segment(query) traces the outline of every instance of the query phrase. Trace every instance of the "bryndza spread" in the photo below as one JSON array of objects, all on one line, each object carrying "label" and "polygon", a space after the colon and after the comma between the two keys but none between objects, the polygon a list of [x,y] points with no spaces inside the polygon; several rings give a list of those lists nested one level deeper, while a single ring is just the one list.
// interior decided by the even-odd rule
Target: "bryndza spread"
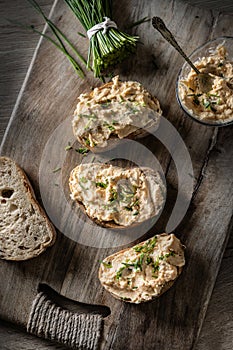
[{"label": "bryndza spread", "polygon": [[93,219],[97,219],[100,222],[113,222],[118,225],[127,226],[144,221],[159,214],[164,206],[166,190],[164,184],[158,172],[153,171],[147,168],[129,168],[125,169],[120,167],[97,163],[87,163],[81,164],[72,170],[69,181],[72,199],[77,201],[84,205],[86,214]]},{"label": "bryndza spread", "polygon": [[186,79],[180,80],[178,88],[179,97],[184,108],[194,117],[208,123],[225,123],[233,119],[233,63],[227,59],[227,53],[225,47],[221,43],[208,57],[203,57],[194,63],[197,69],[204,73],[209,73],[213,78],[212,90],[207,93],[199,92],[198,85],[197,73],[191,70]]},{"label": "bryndza spread", "polygon": [[158,126],[160,118],[161,112],[160,106],[158,100],[150,95],[149,92],[144,89],[140,83],[131,81],[121,82],[117,75],[111,82],[95,89],[90,93],[81,94],[78,99],[78,103],[75,111],[72,123],[74,135],[76,136],[80,143],[89,148],[96,147],[106,147],[108,139],[113,135],[121,139],[135,133],[137,130],[145,128],[147,130],[154,126]]},{"label": "bryndza spread", "polygon": [[119,252],[104,259],[99,270],[99,278],[103,286],[114,296],[128,302],[137,303],[148,301],[160,295],[171,286],[171,285],[181,272],[182,267],[185,263],[184,252],[184,248],[174,234],[161,234],[154,237],[131,248]]}]

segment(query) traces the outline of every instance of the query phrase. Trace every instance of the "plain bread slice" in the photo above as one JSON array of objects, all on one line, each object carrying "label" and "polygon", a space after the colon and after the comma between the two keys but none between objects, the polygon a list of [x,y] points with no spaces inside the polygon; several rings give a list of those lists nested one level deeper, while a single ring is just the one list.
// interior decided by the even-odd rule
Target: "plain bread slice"
[{"label": "plain bread slice", "polygon": [[1,220],[0,229],[0,258],[13,261],[26,260],[35,257],[45,251],[45,249],[53,244],[56,238],[56,232],[46,215],[36,200],[31,184],[23,171],[12,159],[5,157],[0,157],[0,216]]}]

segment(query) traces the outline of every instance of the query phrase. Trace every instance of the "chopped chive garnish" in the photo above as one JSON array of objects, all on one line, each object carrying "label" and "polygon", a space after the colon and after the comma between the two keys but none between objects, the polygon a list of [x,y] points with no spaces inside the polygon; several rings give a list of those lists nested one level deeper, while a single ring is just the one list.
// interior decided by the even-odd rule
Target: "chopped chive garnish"
[{"label": "chopped chive garnish", "polygon": [[146,261],[147,266],[148,265],[152,263],[153,261],[153,259],[149,256],[147,256]]},{"label": "chopped chive garnish", "polygon": [[153,273],[159,270],[159,261],[158,260],[152,264],[153,268]]},{"label": "chopped chive garnish", "polygon": [[149,253],[152,252],[155,246],[157,241],[157,237],[155,236],[149,240],[145,245],[139,246],[134,247],[133,249],[137,252]]},{"label": "chopped chive garnish", "polygon": [[111,131],[114,131],[115,129],[115,127],[113,125],[109,124],[106,122],[102,125],[106,127]]},{"label": "chopped chive garnish", "polygon": [[203,104],[206,109],[208,109],[210,106],[210,102],[208,101],[206,102],[203,103]]},{"label": "chopped chive garnish", "polygon": [[117,271],[116,275],[116,279],[118,280],[122,277],[122,273],[125,268],[126,267],[122,267]]},{"label": "chopped chive garnish", "polygon": [[110,103],[111,102],[107,102],[105,103],[101,103],[101,106],[103,109],[107,109],[109,107]]},{"label": "chopped chive garnish", "polygon": [[107,263],[103,261],[101,262],[105,267],[110,268],[112,268],[112,263],[111,262]]},{"label": "chopped chive garnish", "polygon": [[91,119],[92,120],[96,120],[97,118],[97,117],[94,113],[92,114],[79,114],[79,117],[84,118]]},{"label": "chopped chive garnish", "polygon": [[108,185],[108,180],[106,180],[106,183],[102,182],[96,182],[96,187],[100,187],[106,189]]},{"label": "chopped chive garnish", "polygon": [[157,257],[155,262],[152,257],[151,255],[150,257],[150,253],[152,253],[157,241],[157,237],[155,236],[149,240],[143,245],[133,247],[134,251],[140,253],[139,257],[132,261],[129,260],[131,259],[126,259],[126,261],[120,263],[123,265],[117,272],[115,277],[118,281],[122,276],[122,274],[125,269],[128,269],[127,276],[126,274],[127,279],[127,283],[129,286],[132,281],[129,277],[127,277],[128,273],[134,269],[137,271],[142,271],[143,267],[143,264],[150,265],[152,268],[152,277],[154,278],[158,278],[159,271],[160,267],[160,261],[161,261],[165,260],[171,256],[175,256],[176,254],[174,251],[170,250],[169,253],[163,254],[162,255]]},{"label": "chopped chive garnish", "polygon": [[88,153],[89,150],[86,148],[78,148],[80,149],[75,149],[75,151],[81,154],[85,154]]},{"label": "chopped chive garnish", "polygon": [[133,204],[133,206],[138,206],[139,204],[139,200],[137,199]]},{"label": "chopped chive garnish", "polygon": [[128,211],[133,211],[133,208],[131,207],[125,206],[127,207],[123,207]]},{"label": "chopped chive garnish", "polygon": [[58,168],[53,169],[53,173],[59,172],[61,169],[61,167],[56,167]]},{"label": "chopped chive garnish", "polygon": [[84,177],[81,177],[80,180],[80,182],[85,183],[87,183],[88,180]]},{"label": "chopped chive garnish", "polygon": [[113,189],[110,189],[111,196],[109,200],[110,202],[114,202],[112,201],[117,200],[117,191],[116,190],[112,188]]},{"label": "chopped chive garnish", "polygon": [[216,94],[207,94],[210,96],[219,98],[220,96]]},{"label": "chopped chive garnish", "polygon": [[134,114],[140,111],[132,105],[127,103],[126,107],[127,105],[127,107],[130,111],[131,112]]},{"label": "chopped chive garnish", "polygon": [[165,258],[167,258],[171,256],[175,256],[177,254],[173,251],[168,252],[170,253],[165,254]]},{"label": "chopped chive garnish", "polygon": [[86,37],[83,33],[79,32],[77,32],[79,36],[80,35],[82,37],[86,38]]},{"label": "chopped chive garnish", "polygon": [[193,100],[193,102],[194,104],[199,105],[200,103],[198,98],[195,94]]},{"label": "chopped chive garnish", "polygon": [[141,252],[144,248],[144,246],[137,246],[133,248],[136,252]]},{"label": "chopped chive garnish", "polygon": [[66,151],[71,150],[73,147],[71,145],[67,145],[65,148]]},{"label": "chopped chive garnish", "polygon": [[131,298],[125,297],[121,297],[121,300],[126,301],[131,301]]}]

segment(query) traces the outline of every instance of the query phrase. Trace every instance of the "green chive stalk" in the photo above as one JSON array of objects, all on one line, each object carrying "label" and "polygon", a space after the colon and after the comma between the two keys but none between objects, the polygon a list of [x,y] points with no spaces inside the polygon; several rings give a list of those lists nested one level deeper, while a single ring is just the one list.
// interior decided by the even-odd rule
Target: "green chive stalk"
[{"label": "green chive stalk", "polygon": [[[36,0],[27,0],[42,17],[45,21],[51,30],[51,31],[55,38],[55,40],[48,35],[38,30],[32,25],[25,25],[18,22],[12,21],[10,20],[8,21],[24,29],[29,30],[42,36],[49,41],[68,58],[76,73],[83,79],[85,75],[84,72],[80,65],[77,61],[76,56],[86,67],[87,62],[61,30],[46,16],[39,5]],[[74,53],[71,55],[68,50],[67,47]]]},{"label": "green chive stalk", "polygon": [[[95,77],[100,77],[110,68],[119,63],[135,51],[138,38],[137,36],[131,36],[122,32],[115,28],[109,28],[105,34],[101,30],[92,36],[90,40],[87,63],[87,68],[92,69]],[[82,25],[85,29],[87,31],[97,24],[103,22],[105,17],[112,19],[112,0],[64,0],[79,20]]]}]

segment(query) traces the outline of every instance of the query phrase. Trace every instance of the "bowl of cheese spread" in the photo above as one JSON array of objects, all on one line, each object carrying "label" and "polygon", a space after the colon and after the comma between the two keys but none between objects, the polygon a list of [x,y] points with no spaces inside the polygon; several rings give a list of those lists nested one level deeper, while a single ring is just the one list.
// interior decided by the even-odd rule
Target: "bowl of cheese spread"
[{"label": "bowl of cheese spread", "polygon": [[196,121],[209,126],[225,126],[233,123],[233,37],[220,37],[205,44],[194,51],[189,57],[200,72],[210,74],[213,83],[210,91],[204,93],[199,89],[197,74],[186,62],[182,67],[177,78],[176,93],[177,99],[179,104],[186,114]]}]

